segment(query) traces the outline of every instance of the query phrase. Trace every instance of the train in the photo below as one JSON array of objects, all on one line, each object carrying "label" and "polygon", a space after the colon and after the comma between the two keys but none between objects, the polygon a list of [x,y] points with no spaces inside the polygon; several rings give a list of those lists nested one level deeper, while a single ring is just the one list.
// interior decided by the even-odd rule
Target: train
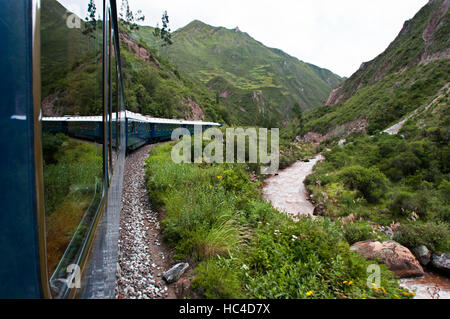
[{"label": "train", "polygon": [[[188,130],[192,135],[196,127],[203,131],[215,127],[220,127],[224,125],[214,122],[192,121],[177,119],[170,119],[156,118],[128,111],[125,111],[123,115],[125,119],[126,134],[125,141],[127,152],[132,151],[144,145],[167,141],[171,140],[173,131],[179,128],[183,128]],[[62,133],[72,137],[88,140],[98,143],[103,143],[103,120],[101,116],[72,116],[68,115],[63,117],[42,117],[42,130],[53,134]],[[111,138],[112,144],[115,148],[118,135],[117,125],[113,122],[111,129]]]},{"label": "train", "polygon": [[[153,118],[128,111],[123,80],[117,0],[76,0],[78,8],[67,5],[71,1],[55,0],[0,0],[3,8],[0,21],[0,37],[3,42],[0,50],[2,83],[0,87],[0,135],[2,150],[0,163],[0,299],[29,299],[114,298],[124,167],[127,153],[147,144],[170,140],[173,130],[182,127],[193,133],[196,125],[204,129],[220,126],[219,123]],[[68,112],[66,116],[58,116],[52,101],[65,99],[69,94],[71,105],[81,107],[88,102],[96,106],[96,112]],[[84,96],[74,95],[73,86],[84,92]],[[85,76],[85,80],[76,80],[78,76]]]}]

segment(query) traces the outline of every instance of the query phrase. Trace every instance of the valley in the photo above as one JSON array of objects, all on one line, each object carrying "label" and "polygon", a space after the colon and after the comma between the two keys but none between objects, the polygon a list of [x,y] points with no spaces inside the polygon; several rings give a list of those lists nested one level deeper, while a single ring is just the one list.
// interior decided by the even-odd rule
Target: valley
[{"label": "valley", "polygon": [[[196,19],[171,34],[173,43],[165,45],[151,26],[130,27],[123,19],[119,21],[120,54],[110,59],[122,69],[124,104],[127,110],[151,117],[219,122],[223,134],[227,128],[279,128],[279,173],[271,177],[261,173],[261,158],[254,164],[247,155],[244,161],[232,163],[174,163],[170,154],[175,142],[159,144],[139,154],[139,188],[127,179],[133,192],[147,197],[138,216],[133,216],[139,204],[130,200],[124,213],[130,226],[121,236],[121,244],[134,243],[133,219],[141,223],[147,218],[158,224],[151,232],[170,254],[170,261],[190,264],[190,268],[181,280],[183,297],[239,299],[409,299],[429,296],[428,285],[442,286],[440,297],[448,299],[450,264],[450,0],[430,0],[416,15],[406,22],[390,45],[373,60],[366,62],[348,79],[263,44],[239,28],[214,27]],[[67,13],[57,0],[47,0],[43,42],[42,98],[44,116],[93,115],[101,113],[102,97],[92,98],[102,76],[99,30],[87,35],[75,29],[63,38],[60,23]],[[133,285],[133,274],[141,265],[129,268],[121,255],[120,297],[126,298]],[[145,285],[140,287],[147,297],[164,298],[177,295],[158,278],[149,291]],[[379,284],[368,285],[368,271],[379,266]],[[226,138],[218,140],[217,148],[226,152]],[[138,272],[139,278],[160,272],[147,270]],[[203,152],[212,138],[205,138],[200,142]],[[51,50],[57,41],[67,52]],[[149,258],[153,250],[139,242],[142,246]],[[118,97],[117,86],[112,83],[112,93]],[[161,267],[169,267],[167,260],[160,261]],[[139,254],[130,248],[126,254]]]},{"label": "valley", "polygon": [[[238,29],[215,28],[196,20],[173,34],[174,45],[158,53],[164,56],[183,73],[189,74],[193,82],[215,94],[218,105],[228,110],[229,126],[250,125],[281,128],[281,172],[268,178],[259,175],[256,165],[213,165],[209,167],[184,168],[187,179],[200,177],[194,187],[200,195],[168,188],[157,191],[154,198],[168,213],[166,222],[167,238],[182,258],[193,258],[198,266],[192,288],[210,298],[281,298],[447,298],[450,249],[449,137],[450,117],[449,0],[432,0],[407,22],[389,47],[373,60],[362,64],[360,69],[348,79],[341,79],[330,72],[294,59],[278,50],[266,48]],[[383,270],[381,286],[366,287],[366,269],[351,269],[350,263],[365,266],[376,258]],[[199,217],[194,202],[166,201],[173,198],[195,198],[205,206],[201,209],[211,221],[201,226],[192,221]],[[151,28],[144,27],[132,35],[151,46],[157,47]],[[157,179],[179,168],[165,167],[164,171],[151,164],[146,174]],[[178,217],[190,226],[181,235],[176,230]],[[214,236],[226,233],[235,248],[228,250],[226,243]],[[428,258],[424,259],[417,252],[426,248]],[[148,159],[158,161],[164,149]],[[192,235],[201,229],[205,233],[199,237]],[[153,179],[148,187],[153,190],[157,185]],[[382,255],[375,255],[380,246],[384,249]],[[218,198],[223,198],[226,202],[217,203]],[[426,276],[414,280],[411,276]]]}]

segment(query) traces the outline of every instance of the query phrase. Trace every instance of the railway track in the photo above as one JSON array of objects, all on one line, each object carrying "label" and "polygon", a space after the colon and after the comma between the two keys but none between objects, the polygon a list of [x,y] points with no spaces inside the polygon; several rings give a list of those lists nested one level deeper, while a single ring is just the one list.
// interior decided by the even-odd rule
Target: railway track
[{"label": "railway track", "polygon": [[132,153],[127,157],[125,166],[121,217],[120,226],[116,289],[116,299],[176,299],[174,288],[166,284],[162,277],[162,273],[173,265],[171,255],[162,239],[158,212],[152,209],[145,183],[145,160],[148,156],[152,146],[148,145]]}]

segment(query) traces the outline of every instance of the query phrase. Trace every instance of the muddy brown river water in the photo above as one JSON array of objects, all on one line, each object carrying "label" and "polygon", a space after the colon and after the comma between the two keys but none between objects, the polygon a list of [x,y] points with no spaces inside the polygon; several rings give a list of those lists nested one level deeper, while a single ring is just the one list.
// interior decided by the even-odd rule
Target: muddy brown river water
[{"label": "muddy brown river water", "polygon": [[293,217],[308,216],[312,216],[314,209],[313,204],[307,199],[306,190],[304,185],[304,181],[313,171],[314,166],[323,159],[323,155],[319,155],[307,162],[298,162],[285,169],[278,172],[278,174],[266,179],[263,191],[263,195],[266,200],[271,202],[274,207],[280,211],[287,213]]},{"label": "muddy brown river water", "polygon": [[[304,183],[305,178],[313,173],[313,169],[316,164],[324,159],[322,155],[319,155],[307,162],[300,161],[270,177],[264,182],[263,195],[266,200],[271,202],[274,207],[280,211],[288,214],[295,219],[304,216],[312,216],[314,211],[314,205],[308,200]],[[416,293],[415,299],[450,299],[450,279],[437,273],[427,271],[424,277],[420,278],[403,279],[399,281],[400,285]]]}]

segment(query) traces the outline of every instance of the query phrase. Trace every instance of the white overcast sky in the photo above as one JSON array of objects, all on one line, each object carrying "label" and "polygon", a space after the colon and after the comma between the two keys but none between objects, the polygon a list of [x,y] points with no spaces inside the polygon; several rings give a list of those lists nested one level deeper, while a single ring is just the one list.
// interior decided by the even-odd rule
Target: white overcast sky
[{"label": "white overcast sky", "polygon": [[[405,21],[412,18],[429,0],[288,0],[161,0],[157,1],[147,0],[128,0],[132,11],[142,10],[146,18],[144,24],[154,26],[161,21],[161,16],[164,10],[168,11],[172,32],[194,20],[199,20],[211,25],[232,28],[237,26],[255,39],[270,47],[278,48],[299,59],[328,69],[342,76],[349,76],[355,72],[363,62],[371,60],[384,51],[399,33]],[[88,0],[58,0],[65,5],[71,4],[87,7]],[[122,0],[117,0],[119,8]]]}]

